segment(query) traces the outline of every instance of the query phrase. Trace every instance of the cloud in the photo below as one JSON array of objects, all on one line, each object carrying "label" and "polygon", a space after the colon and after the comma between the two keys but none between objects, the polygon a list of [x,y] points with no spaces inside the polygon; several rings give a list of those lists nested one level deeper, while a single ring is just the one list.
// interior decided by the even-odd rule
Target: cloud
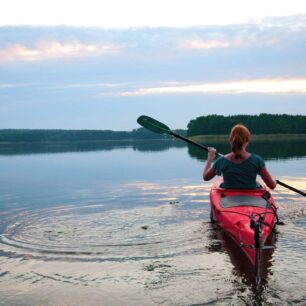
[{"label": "cloud", "polygon": [[13,84],[9,84],[5,83],[1,84],[0,82],[0,89],[14,88],[16,86]]},{"label": "cloud", "polygon": [[208,49],[223,48],[227,48],[231,46],[231,44],[230,43],[226,41],[210,40],[193,39],[191,40],[184,40],[178,43],[178,48],[185,49]]},{"label": "cloud", "polygon": [[180,84],[172,86],[165,86],[145,88],[140,88],[134,91],[124,92],[118,95],[125,96],[139,96],[162,95],[200,94],[248,94],[252,93],[267,94],[306,94],[306,79],[258,79],[256,80],[246,80],[222,82],[208,83]]},{"label": "cloud", "polygon": [[12,44],[1,49],[0,50],[0,61],[35,61],[48,59],[69,58],[77,58],[88,57],[108,53],[112,53],[117,52],[124,47],[112,44],[87,44],[79,42],[68,42],[62,43],[58,41],[43,41],[35,44],[34,47],[29,47],[24,44]]},{"label": "cloud", "polygon": [[26,87],[30,85],[27,83],[0,83],[0,89],[4,89],[17,88]]},{"label": "cloud", "polygon": [[140,59],[172,59],[183,54],[188,54],[190,50],[209,50],[222,49],[226,52],[234,51],[239,53],[238,49],[259,47],[259,52],[265,48],[270,51],[272,47],[277,47],[279,51],[289,47],[293,48],[305,46],[306,20],[306,14],[293,17],[265,18],[246,23],[223,26],[212,26],[177,28],[152,28],[104,29],[92,27],[87,28],[58,26],[54,27],[0,27],[0,59],[13,60],[25,60],[29,61],[39,59],[65,57],[83,57],[120,51],[124,49],[123,55]]},{"label": "cloud", "polygon": [[305,42],[306,25],[306,15],[299,15],[297,16],[290,16],[274,18],[264,18],[248,23],[238,24],[234,25],[197,28],[192,28],[179,38],[177,42],[178,49],[203,50],[228,48],[263,47],[279,46],[283,47],[298,43]]},{"label": "cloud", "polygon": [[233,48],[238,48],[254,46],[261,46],[266,45],[266,46],[278,44],[280,41],[279,37],[272,35],[267,37],[263,37],[263,35],[256,35],[254,32],[253,35],[240,35],[239,33],[234,37],[226,37],[222,39],[186,39],[178,42],[178,48],[180,49],[203,50],[210,49]]}]

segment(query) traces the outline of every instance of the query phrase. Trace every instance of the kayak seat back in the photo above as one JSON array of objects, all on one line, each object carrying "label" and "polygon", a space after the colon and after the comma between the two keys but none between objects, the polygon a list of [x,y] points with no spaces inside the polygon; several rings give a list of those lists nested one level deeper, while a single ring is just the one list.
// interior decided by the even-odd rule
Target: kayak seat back
[{"label": "kayak seat back", "polygon": [[220,201],[220,206],[223,208],[227,208],[241,206],[249,206],[265,208],[269,208],[271,207],[270,203],[263,198],[254,196],[244,195],[234,195],[230,196],[226,196],[221,198]]},{"label": "kayak seat back", "polygon": [[[256,189],[261,189],[264,187],[258,182],[256,182]],[[219,188],[225,189],[224,182],[222,182],[219,186]]]}]

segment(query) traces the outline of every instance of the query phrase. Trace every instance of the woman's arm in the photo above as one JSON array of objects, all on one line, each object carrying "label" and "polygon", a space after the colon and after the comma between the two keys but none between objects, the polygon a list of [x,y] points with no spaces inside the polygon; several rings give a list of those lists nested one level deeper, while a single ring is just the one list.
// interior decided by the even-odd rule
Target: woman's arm
[{"label": "woman's arm", "polygon": [[267,167],[263,167],[260,171],[259,174],[265,183],[270,189],[274,189],[275,188],[277,183],[276,182],[276,181],[271,175],[266,168]]},{"label": "woman's arm", "polygon": [[216,149],[214,148],[209,147],[208,150],[208,155],[206,163],[203,174],[203,177],[204,181],[208,181],[212,179],[216,174],[212,166],[212,163],[215,157],[216,151]]}]

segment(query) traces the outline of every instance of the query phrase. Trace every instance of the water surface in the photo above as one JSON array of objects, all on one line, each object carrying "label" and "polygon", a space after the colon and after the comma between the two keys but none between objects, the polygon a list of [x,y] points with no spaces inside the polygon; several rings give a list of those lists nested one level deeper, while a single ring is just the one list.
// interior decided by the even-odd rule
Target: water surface
[{"label": "water surface", "polygon": [[[269,305],[306,304],[305,284],[306,280],[306,223],[304,213],[305,199],[281,187],[272,192],[278,204],[280,217],[287,225],[277,227],[279,232],[271,243],[276,247],[267,256],[263,285],[258,288],[254,287],[251,270],[243,256],[226,236],[209,222],[209,188],[213,182],[205,183],[201,180],[205,153],[177,142],[169,141],[82,143],[76,144],[25,144],[0,146],[0,297],[0,305],[208,305]],[[306,142],[270,143],[253,143],[251,149],[265,157],[268,169],[279,179],[306,191]],[[227,152],[227,144],[211,143],[221,152]]]}]

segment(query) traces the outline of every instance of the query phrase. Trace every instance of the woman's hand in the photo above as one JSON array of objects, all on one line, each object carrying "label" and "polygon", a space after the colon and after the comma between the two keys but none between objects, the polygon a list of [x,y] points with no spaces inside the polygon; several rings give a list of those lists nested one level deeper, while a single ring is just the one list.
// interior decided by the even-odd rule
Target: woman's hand
[{"label": "woman's hand", "polygon": [[203,179],[206,181],[211,179],[216,175],[214,170],[212,166],[212,163],[216,155],[216,149],[212,147],[208,147],[208,156],[205,167],[204,168],[203,175]]},{"label": "woman's hand", "polygon": [[215,158],[217,150],[216,152],[216,149],[213,147],[208,147],[208,159],[213,160]]}]

